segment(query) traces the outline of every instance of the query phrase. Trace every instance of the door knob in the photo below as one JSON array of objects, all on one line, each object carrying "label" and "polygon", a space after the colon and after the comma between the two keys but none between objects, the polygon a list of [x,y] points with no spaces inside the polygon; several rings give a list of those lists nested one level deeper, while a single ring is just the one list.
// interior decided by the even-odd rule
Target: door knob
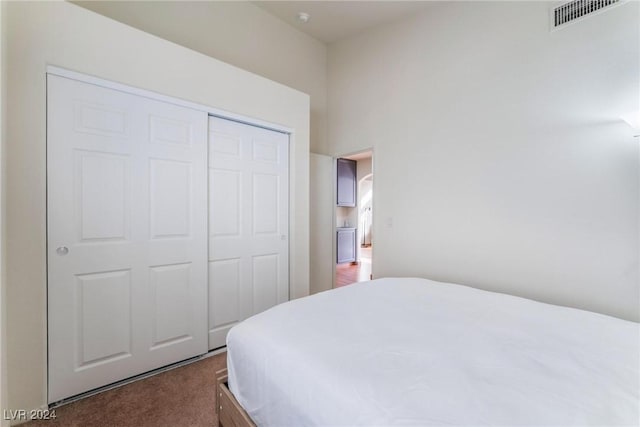
[{"label": "door knob", "polygon": [[62,256],[68,254],[69,250],[66,246],[61,246],[56,249],[56,252],[57,254]]}]

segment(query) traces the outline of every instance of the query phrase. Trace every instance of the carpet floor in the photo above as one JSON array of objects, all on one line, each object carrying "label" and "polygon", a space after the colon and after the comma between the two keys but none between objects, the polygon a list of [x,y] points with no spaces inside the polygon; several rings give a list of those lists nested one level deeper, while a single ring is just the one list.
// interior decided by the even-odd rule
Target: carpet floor
[{"label": "carpet floor", "polygon": [[216,384],[216,371],[226,368],[226,352],[177,368],[56,408],[56,419],[33,421],[22,425],[30,427],[82,427],[86,426],[103,427],[192,426],[218,426],[218,420],[215,412],[216,398],[215,388]]}]

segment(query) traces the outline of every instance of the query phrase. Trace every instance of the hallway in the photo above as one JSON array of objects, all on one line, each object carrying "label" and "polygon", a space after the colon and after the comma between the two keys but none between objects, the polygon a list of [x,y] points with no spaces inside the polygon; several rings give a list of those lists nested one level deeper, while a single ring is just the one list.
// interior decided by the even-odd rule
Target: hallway
[{"label": "hallway", "polygon": [[338,264],[336,267],[336,281],[335,288],[362,281],[370,280],[371,270],[371,258],[372,248],[370,246],[360,248],[361,253],[360,262],[359,264],[350,264],[352,263]]}]

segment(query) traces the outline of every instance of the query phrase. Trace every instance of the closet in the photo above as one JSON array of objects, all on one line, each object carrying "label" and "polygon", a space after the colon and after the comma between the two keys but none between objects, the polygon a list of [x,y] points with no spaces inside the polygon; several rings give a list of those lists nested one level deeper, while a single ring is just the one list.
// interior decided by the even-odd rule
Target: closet
[{"label": "closet", "polygon": [[212,116],[209,120],[209,192],[210,196],[209,223],[209,305],[210,309],[209,326],[209,345],[211,349],[223,346],[228,330],[239,321],[289,299],[288,220],[289,185],[288,174],[288,135],[270,130]]},{"label": "closet", "polygon": [[48,401],[52,403],[198,355],[224,345],[227,330],[238,321],[288,299],[289,278],[288,273],[288,134],[214,117],[204,108],[107,83],[86,82],[51,74],[47,78],[47,225],[48,299]]}]

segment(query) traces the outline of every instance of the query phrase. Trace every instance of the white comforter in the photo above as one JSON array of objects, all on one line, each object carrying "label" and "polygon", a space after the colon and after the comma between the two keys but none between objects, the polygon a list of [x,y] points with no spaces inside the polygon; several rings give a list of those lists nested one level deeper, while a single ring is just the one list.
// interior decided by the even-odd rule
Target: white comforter
[{"label": "white comforter", "polygon": [[421,279],[380,279],[352,285],[282,304],[242,322],[231,330],[227,340],[230,390],[258,425],[280,426],[431,425],[640,425],[639,404],[639,324],[589,312],[540,303],[507,295]]}]

